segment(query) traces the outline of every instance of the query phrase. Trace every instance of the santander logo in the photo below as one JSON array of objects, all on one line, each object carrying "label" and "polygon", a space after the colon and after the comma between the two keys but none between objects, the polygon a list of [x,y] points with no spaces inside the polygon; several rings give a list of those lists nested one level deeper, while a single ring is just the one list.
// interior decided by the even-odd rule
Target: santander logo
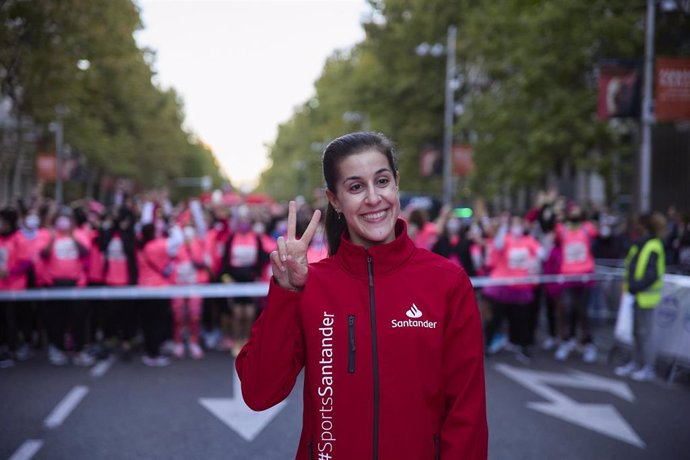
[{"label": "santander logo", "polygon": [[412,319],[416,319],[421,317],[422,313],[414,303],[413,303],[411,308],[410,309],[406,311],[406,316]]},{"label": "santander logo", "polygon": [[392,328],[417,328],[434,329],[438,326],[436,321],[423,320],[419,320],[423,315],[422,311],[413,303],[410,309],[405,312],[406,316],[411,319],[400,320],[392,319],[391,324]]}]

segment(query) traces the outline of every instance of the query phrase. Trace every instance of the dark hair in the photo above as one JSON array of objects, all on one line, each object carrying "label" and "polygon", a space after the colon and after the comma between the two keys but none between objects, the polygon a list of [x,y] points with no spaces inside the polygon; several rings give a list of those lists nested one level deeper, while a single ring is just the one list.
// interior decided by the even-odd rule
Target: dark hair
[{"label": "dark hair", "polygon": [[[386,157],[394,174],[398,173],[397,161],[392,142],[382,134],[370,132],[355,132],[337,138],[329,143],[323,153],[322,161],[324,178],[327,189],[336,195],[336,185],[339,179],[339,166],[342,161],[349,156],[371,150],[377,151]],[[344,219],[339,218],[338,214],[329,202],[326,212],[325,221],[325,229],[330,255],[336,254],[338,248],[341,234],[346,228],[346,223]]]}]

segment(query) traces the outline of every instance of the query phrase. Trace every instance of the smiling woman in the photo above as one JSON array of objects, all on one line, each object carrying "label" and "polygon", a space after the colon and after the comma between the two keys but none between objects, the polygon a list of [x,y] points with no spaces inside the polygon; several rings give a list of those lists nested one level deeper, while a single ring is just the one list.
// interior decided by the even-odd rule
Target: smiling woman
[{"label": "smiling woman", "polygon": [[323,168],[329,202],[326,223],[330,257],[308,265],[306,253],[322,214],[316,210],[301,239],[296,238],[296,203],[289,203],[287,238],[278,239],[278,250],[271,254],[273,276],[266,305],[236,363],[244,400],[253,410],[264,410],[287,398],[301,369],[305,369],[304,418],[297,458],[394,459],[487,459],[487,426],[481,325],[472,286],[463,269],[442,257],[416,247],[407,234],[406,222],[400,219],[399,176],[392,143],[382,134],[364,132],[347,134],[330,142],[323,153]]}]

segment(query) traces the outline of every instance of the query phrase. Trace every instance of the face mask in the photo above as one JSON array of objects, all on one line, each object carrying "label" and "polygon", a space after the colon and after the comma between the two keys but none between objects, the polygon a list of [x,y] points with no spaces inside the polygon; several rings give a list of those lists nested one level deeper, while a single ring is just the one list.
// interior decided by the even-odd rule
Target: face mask
[{"label": "face mask", "polygon": [[56,229],[62,231],[66,231],[70,229],[71,225],[71,220],[67,217],[62,216],[64,217],[60,217],[56,220],[55,227]]},{"label": "face mask", "polygon": [[461,227],[461,222],[456,219],[451,219],[447,224],[447,229],[450,234],[456,234],[460,231]]},{"label": "face mask", "polygon": [[603,226],[601,229],[600,233],[603,238],[608,238],[611,234],[611,228],[608,226]]},{"label": "face mask", "polygon": [[29,229],[33,230],[39,227],[40,221],[37,215],[28,215],[25,220],[25,226]]},{"label": "face mask", "polygon": [[195,228],[188,226],[184,228],[184,236],[186,240],[190,240],[195,238],[196,234]]},{"label": "face mask", "polygon": [[524,232],[523,227],[518,225],[513,225],[510,230],[511,234],[515,237],[518,237],[523,236]]}]

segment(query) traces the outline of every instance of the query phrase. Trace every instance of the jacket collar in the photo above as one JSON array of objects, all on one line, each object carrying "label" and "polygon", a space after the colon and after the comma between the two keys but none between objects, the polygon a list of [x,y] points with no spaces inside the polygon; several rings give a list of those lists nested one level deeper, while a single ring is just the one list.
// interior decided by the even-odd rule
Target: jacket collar
[{"label": "jacket collar", "polygon": [[349,231],[345,230],[341,236],[340,244],[335,257],[343,266],[346,270],[359,277],[368,277],[368,270],[367,257],[371,257],[375,277],[394,271],[411,258],[416,248],[414,244],[407,234],[407,223],[403,220],[398,218],[395,228],[396,237],[392,242],[373,246],[368,249],[350,242]]}]

